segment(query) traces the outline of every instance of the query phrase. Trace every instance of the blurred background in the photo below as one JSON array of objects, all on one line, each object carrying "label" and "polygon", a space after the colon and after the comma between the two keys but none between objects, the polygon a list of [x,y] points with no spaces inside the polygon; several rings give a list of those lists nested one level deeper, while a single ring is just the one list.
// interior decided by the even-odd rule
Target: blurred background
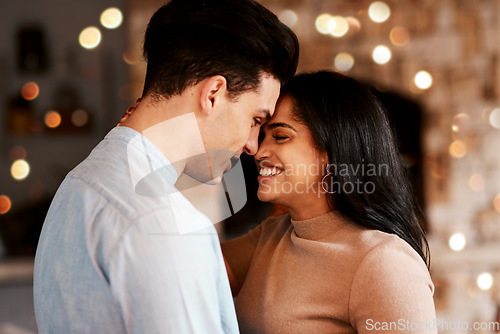
[{"label": "blurred background", "polygon": [[[438,319],[450,322],[450,326],[441,328],[441,333],[467,333],[459,324],[481,322],[482,328],[474,333],[497,333],[498,329],[488,322],[499,322],[500,285],[500,0],[390,0],[379,1],[357,0],[258,0],[295,31],[301,44],[299,71],[326,69],[340,71],[373,86],[387,107],[401,143],[401,157],[413,174],[415,188],[428,217],[428,230],[431,249],[431,275],[436,286],[435,299]],[[0,333],[36,333],[32,296],[33,259],[40,230],[51,199],[66,174],[79,163],[118,121],[127,108],[141,95],[146,65],[141,57],[142,38],[149,18],[165,1],[155,0],[26,0],[10,1],[2,0],[0,6]],[[239,235],[275,210],[255,200],[256,180],[251,158],[242,160],[248,187],[248,204],[238,213],[218,226],[223,239]]]}]

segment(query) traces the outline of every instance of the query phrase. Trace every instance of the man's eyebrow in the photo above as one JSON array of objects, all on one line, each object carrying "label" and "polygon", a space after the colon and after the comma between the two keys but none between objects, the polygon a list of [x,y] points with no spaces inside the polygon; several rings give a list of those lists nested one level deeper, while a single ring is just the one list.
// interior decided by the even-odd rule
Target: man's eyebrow
[{"label": "man's eyebrow", "polygon": [[265,125],[268,130],[272,130],[279,127],[282,127],[290,129],[296,132],[298,131],[292,126],[286,123],[280,122],[275,122],[270,124],[269,123]]}]

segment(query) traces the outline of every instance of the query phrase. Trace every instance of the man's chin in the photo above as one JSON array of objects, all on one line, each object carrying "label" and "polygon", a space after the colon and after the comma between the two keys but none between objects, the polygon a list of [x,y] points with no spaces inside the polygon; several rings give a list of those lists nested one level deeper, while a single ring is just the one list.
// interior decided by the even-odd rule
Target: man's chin
[{"label": "man's chin", "polygon": [[200,174],[195,175],[188,173],[185,174],[187,175],[196,181],[203,184],[211,185],[215,185],[221,183],[223,176],[221,172],[220,175],[214,178],[212,178],[208,175],[198,175]]}]

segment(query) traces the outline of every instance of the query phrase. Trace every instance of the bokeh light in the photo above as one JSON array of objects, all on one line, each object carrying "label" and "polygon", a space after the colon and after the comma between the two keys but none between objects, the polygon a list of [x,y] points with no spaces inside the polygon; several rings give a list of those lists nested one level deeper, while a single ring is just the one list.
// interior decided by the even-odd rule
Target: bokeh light
[{"label": "bokeh light", "polygon": [[127,51],[124,51],[122,55],[122,57],[125,63],[129,65],[135,65],[139,63],[139,60],[137,56],[132,55],[132,53]]},{"label": "bokeh light", "polygon": [[96,27],[93,26],[85,28],[80,34],[79,37],[79,42],[81,46],[87,49],[92,49],[96,47],[100,44],[102,36],[100,30]]},{"label": "bokeh light", "polygon": [[315,22],[315,26],[318,32],[322,34],[328,34],[332,32],[335,28],[336,23],[332,16],[329,14],[324,13],[326,14],[322,14],[317,17]]},{"label": "bokeh light", "polygon": [[372,57],[375,63],[382,65],[387,63],[391,60],[392,54],[389,48],[383,45],[378,45],[380,46],[375,47],[372,53]]},{"label": "bokeh light", "polygon": [[359,20],[357,18],[353,17],[346,17],[345,19],[347,22],[349,26],[349,31],[357,32],[361,30],[361,24]]},{"label": "bokeh light", "polygon": [[298,20],[298,16],[297,15],[293,10],[287,9],[285,10],[283,10],[278,16],[279,20],[289,27],[293,27],[297,24]]},{"label": "bokeh light", "polygon": [[470,188],[474,191],[480,191],[484,189],[485,182],[483,176],[479,174],[475,174],[471,176],[469,180],[469,184]]},{"label": "bokeh light", "polygon": [[453,132],[457,133],[461,131],[465,128],[467,124],[470,120],[470,116],[468,114],[464,113],[459,113],[453,117],[452,126],[452,128],[451,126]]},{"label": "bokeh light", "polygon": [[386,3],[379,1],[375,1],[370,5],[368,10],[368,14],[371,20],[377,23],[385,22],[390,16],[391,12],[389,7]]},{"label": "bokeh light", "polygon": [[335,25],[333,29],[330,34],[335,37],[341,37],[345,35],[348,31],[349,29],[349,25],[345,18],[344,18],[340,16],[335,16],[332,18],[335,22]]},{"label": "bokeh light", "polygon": [[107,9],[103,11],[100,17],[100,21],[102,25],[106,28],[110,29],[114,29],[120,26],[123,20],[123,16],[121,11],[117,8],[113,7]]},{"label": "bokeh light", "polygon": [[21,93],[24,99],[29,100],[33,100],[38,97],[39,93],[39,86],[34,82],[27,82],[22,88],[22,89]]},{"label": "bokeh light", "polygon": [[500,129],[500,108],[496,108],[492,110],[489,116],[489,122],[491,125],[492,126],[497,129]]},{"label": "bokeh light", "polygon": [[391,30],[390,35],[390,39],[392,44],[396,46],[403,46],[407,44],[410,40],[410,34],[408,30],[406,28],[402,27],[395,27]]},{"label": "bokeh light", "polygon": [[477,278],[476,282],[478,287],[482,290],[484,291],[488,290],[492,287],[493,283],[493,278],[491,274],[487,272],[483,273],[481,273]]},{"label": "bokeh light", "polygon": [[29,175],[30,171],[30,167],[28,163],[23,159],[15,160],[11,167],[11,176],[16,180],[23,180]]},{"label": "bokeh light", "polygon": [[354,64],[354,59],[352,55],[348,53],[344,52],[337,54],[334,60],[334,65],[337,70],[343,72],[349,71],[353,66]]},{"label": "bokeh light", "polygon": [[56,111],[48,111],[45,115],[45,125],[50,128],[54,128],[58,127],[61,123],[61,115]]},{"label": "bokeh light", "polygon": [[27,155],[26,150],[24,147],[20,146],[15,146],[10,150],[9,157],[11,161],[13,161],[21,159],[25,159]]},{"label": "bokeh light", "polygon": [[500,194],[499,194],[495,197],[494,202],[494,206],[496,210],[496,211],[500,213]]},{"label": "bokeh light", "polygon": [[73,112],[71,116],[71,120],[74,125],[78,127],[82,127],[86,125],[88,123],[89,117],[88,113],[84,110],[82,109],[78,109]]},{"label": "bokeh light", "polygon": [[460,140],[456,140],[454,141],[453,141],[449,148],[449,152],[452,157],[456,158],[460,158],[464,157],[467,153],[467,147],[464,142],[463,142]]},{"label": "bokeh light", "polygon": [[429,72],[425,71],[420,71],[415,75],[414,80],[414,82],[416,86],[420,89],[424,90],[429,89],[432,85],[433,81],[432,77]]},{"label": "bokeh light", "polygon": [[5,195],[0,195],[0,215],[5,214],[11,209],[12,202],[11,201],[9,197]]},{"label": "bokeh light", "polygon": [[450,248],[455,251],[460,251],[464,249],[466,245],[466,240],[465,236],[461,233],[454,233],[449,239],[448,243]]}]

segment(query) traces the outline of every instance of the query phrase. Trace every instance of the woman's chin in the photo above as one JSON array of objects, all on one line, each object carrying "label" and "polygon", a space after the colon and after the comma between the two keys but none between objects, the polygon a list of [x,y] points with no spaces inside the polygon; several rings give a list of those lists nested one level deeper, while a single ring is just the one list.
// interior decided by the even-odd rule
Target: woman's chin
[{"label": "woman's chin", "polygon": [[266,192],[261,189],[261,187],[260,186],[257,192],[257,196],[260,201],[274,203],[276,196],[274,193],[270,192]]}]

